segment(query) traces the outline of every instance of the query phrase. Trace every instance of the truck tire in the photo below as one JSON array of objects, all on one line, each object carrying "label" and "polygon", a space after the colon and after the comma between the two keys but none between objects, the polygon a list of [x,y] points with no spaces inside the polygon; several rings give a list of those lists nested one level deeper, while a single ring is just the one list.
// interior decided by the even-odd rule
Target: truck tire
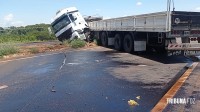
[{"label": "truck tire", "polygon": [[123,42],[121,37],[120,34],[116,34],[114,40],[114,46],[115,50],[121,51],[122,49],[122,42]]},{"label": "truck tire", "polygon": [[107,47],[108,45],[108,40],[107,36],[105,32],[104,31],[101,35],[101,40],[102,46]]},{"label": "truck tire", "polygon": [[123,41],[123,47],[125,52],[130,53],[133,51],[133,40],[131,35],[130,34],[126,34]]}]

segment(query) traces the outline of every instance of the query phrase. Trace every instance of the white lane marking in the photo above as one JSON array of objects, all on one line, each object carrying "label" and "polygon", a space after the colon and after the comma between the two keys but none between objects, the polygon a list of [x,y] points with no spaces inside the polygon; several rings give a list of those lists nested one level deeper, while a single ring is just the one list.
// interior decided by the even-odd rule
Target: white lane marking
[{"label": "white lane marking", "polygon": [[79,65],[81,63],[68,63],[68,65]]},{"label": "white lane marking", "polygon": [[148,65],[146,65],[139,65],[137,66],[144,67]]},{"label": "white lane marking", "polygon": [[22,58],[9,60],[4,61],[0,61],[0,63],[4,63],[14,61],[22,60],[35,58],[40,57],[49,56],[59,54],[63,53],[61,52],[57,53],[54,53],[42,55],[29,57]]},{"label": "white lane marking", "polygon": [[4,86],[0,86],[0,90],[3,89],[7,88],[9,86],[5,85],[2,85]]}]

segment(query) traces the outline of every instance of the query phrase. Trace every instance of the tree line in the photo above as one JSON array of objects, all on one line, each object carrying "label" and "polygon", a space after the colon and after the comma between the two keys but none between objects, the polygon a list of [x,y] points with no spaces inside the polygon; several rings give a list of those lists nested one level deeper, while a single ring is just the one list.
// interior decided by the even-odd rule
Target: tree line
[{"label": "tree line", "polygon": [[53,33],[49,30],[50,26],[50,24],[37,24],[35,25],[30,25],[23,27],[17,27],[13,26],[6,28],[4,28],[0,27],[0,43],[9,42],[25,42],[32,41],[36,41],[40,40],[38,41],[52,40],[56,39]]}]

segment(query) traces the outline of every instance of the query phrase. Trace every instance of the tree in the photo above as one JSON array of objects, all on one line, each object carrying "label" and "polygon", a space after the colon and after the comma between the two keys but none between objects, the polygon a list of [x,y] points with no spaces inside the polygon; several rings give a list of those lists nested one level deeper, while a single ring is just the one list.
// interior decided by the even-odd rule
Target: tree
[{"label": "tree", "polygon": [[3,31],[5,29],[1,27],[0,26],[0,31]]},{"label": "tree", "polygon": [[0,33],[3,33],[4,32],[4,28],[0,27]]}]

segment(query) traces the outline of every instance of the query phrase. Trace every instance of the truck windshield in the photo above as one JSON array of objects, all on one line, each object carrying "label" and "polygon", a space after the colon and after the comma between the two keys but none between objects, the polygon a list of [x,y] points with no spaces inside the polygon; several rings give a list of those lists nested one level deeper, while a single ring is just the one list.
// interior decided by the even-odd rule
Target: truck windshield
[{"label": "truck windshield", "polygon": [[55,24],[54,22],[52,26],[55,33],[56,33],[69,24],[70,24],[70,21],[68,16],[67,15],[65,16],[60,18],[56,20]]}]

